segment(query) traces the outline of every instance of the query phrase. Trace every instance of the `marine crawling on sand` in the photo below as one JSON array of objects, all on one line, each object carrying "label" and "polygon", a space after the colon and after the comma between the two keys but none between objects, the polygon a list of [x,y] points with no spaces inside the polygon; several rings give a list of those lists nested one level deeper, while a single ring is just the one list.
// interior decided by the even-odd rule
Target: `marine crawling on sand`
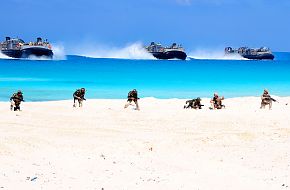
[{"label": "marine crawling on sand", "polygon": [[224,100],[224,99],[223,95],[221,98],[218,94],[219,93],[214,93],[214,95],[210,102],[212,105],[213,106],[209,108],[212,109],[220,109],[225,108],[225,105],[222,104],[222,100]]},{"label": "marine crawling on sand", "polygon": [[10,98],[11,103],[10,108],[11,112],[12,110],[17,111],[21,111],[20,109],[20,105],[23,100],[24,102],[23,95],[23,94],[21,90],[18,90],[18,92],[13,94]]},{"label": "marine crawling on sand", "polygon": [[83,103],[83,100],[86,100],[84,96],[85,96],[85,90],[86,92],[85,88],[80,88],[82,89],[78,89],[73,93],[73,97],[74,101],[73,107],[76,107],[76,100],[78,103],[79,107],[82,107]]},{"label": "marine crawling on sand", "polygon": [[201,104],[201,100],[198,96],[198,98],[190,100],[187,100],[185,106],[184,104],[184,109],[189,109],[187,108],[196,109],[202,109],[202,106],[205,106]]},{"label": "marine crawling on sand", "polygon": [[130,104],[131,106],[133,101],[134,102],[136,106],[135,110],[136,108],[136,110],[140,110],[138,103],[138,99],[141,99],[139,98],[138,97],[138,93],[136,89],[134,89],[128,93],[127,102],[124,107],[125,108],[127,108]]}]

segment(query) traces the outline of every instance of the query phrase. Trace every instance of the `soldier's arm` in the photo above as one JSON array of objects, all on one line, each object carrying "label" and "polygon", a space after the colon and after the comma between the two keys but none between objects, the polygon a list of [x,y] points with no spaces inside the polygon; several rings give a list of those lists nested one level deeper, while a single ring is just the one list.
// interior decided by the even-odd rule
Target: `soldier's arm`
[{"label": "soldier's arm", "polygon": [[13,100],[15,98],[15,94],[13,94],[10,98],[10,100]]},{"label": "soldier's arm", "polygon": [[81,99],[80,98],[78,95],[77,90],[75,93],[74,91],[73,97],[77,99]]}]

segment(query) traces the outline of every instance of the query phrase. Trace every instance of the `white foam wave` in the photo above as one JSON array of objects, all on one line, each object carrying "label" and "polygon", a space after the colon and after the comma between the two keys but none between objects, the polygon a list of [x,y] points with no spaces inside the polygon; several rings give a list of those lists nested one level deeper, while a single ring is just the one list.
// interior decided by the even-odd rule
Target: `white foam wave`
[{"label": "white foam wave", "polygon": [[[83,56],[97,58],[109,58],[128,59],[154,59],[154,57],[149,53],[145,50],[144,46],[139,42],[135,42],[137,43],[133,43],[121,48],[96,45],[95,47],[83,47],[79,50],[77,54]],[[85,50],[85,52],[81,51]]]},{"label": "white foam wave", "polygon": [[1,52],[0,50],[0,59],[14,59],[10,57],[9,57],[2,53]]},{"label": "white foam wave", "polygon": [[225,60],[248,60],[237,54],[226,55],[223,50],[211,50],[199,49],[194,51],[193,51],[188,54],[188,57],[196,59],[208,59]]},{"label": "white foam wave", "polygon": [[50,60],[52,59],[46,56],[39,56],[31,55],[27,58],[30,60]]}]

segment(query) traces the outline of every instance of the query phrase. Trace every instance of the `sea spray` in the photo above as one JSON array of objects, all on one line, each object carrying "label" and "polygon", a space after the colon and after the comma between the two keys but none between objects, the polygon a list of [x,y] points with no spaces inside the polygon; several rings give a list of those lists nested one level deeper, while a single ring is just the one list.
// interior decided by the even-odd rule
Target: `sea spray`
[{"label": "sea spray", "polygon": [[66,56],[64,46],[60,44],[52,44],[52,49],[54,54],[53,57],[54,60],[66,60]]},{"label": "sea spray", "polygon": [[11,58],[2,53],[1,52],[0,50],[0,59],[14,59],[12,58]]},{"label": "sea spray", "polygon": [[151,54],[147,52],[141,42],[136,42],[121,48],[104,46],[100,45],[97,45],[93,47],[82,47],[76,54],[88,57],[97,58],[109,58],[128,59],[154,59],[154,58]]},{"label": "sea spray", "polygon": [[[65,48],[61,45],[57,44],[52,44],[53,58],[53,60],[66,60],[66,55],[64,49]],[[51,58],[46,56],[40,56],[30,55],[28,59],[31,60],[51,60]]]},{"label": "sea spray", "polygon": [[196,59],[207,59],[224,60],[247,60],[238,54],[226,55],[224,51],[220,50],[216,50],[202,49],[198,49],[193,51],[189,53],[188,52],[188,57]]}]

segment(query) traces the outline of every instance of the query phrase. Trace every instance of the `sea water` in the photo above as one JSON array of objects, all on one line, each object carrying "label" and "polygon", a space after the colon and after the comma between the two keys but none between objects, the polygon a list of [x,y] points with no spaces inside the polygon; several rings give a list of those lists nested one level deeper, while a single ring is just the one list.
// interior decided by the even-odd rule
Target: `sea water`
[{"label": "sea water", "polygon": [[64,60],[33,60],[11,59],[0,59],[0,101],[8,101],[11,95],[18,90],[23,90],[25,101],[42,101],[71,99],[74,91],[79,88],[87,88],[86,97],[90,98],[113,99],[126,98],[129,90],[137,89],[140,97],[173,98],[182,98],[211,97],[215,91],[226,97],[257,96],[261,95],[263,89],[267,88],[271,94],[282,96],[290,96],[290,53],[275,53],[275,61],[232,60],[196,59],[189,59],[185,61],[177,60],[140,60],[100,58],[91,58],[79,56],[69,56]]}]

